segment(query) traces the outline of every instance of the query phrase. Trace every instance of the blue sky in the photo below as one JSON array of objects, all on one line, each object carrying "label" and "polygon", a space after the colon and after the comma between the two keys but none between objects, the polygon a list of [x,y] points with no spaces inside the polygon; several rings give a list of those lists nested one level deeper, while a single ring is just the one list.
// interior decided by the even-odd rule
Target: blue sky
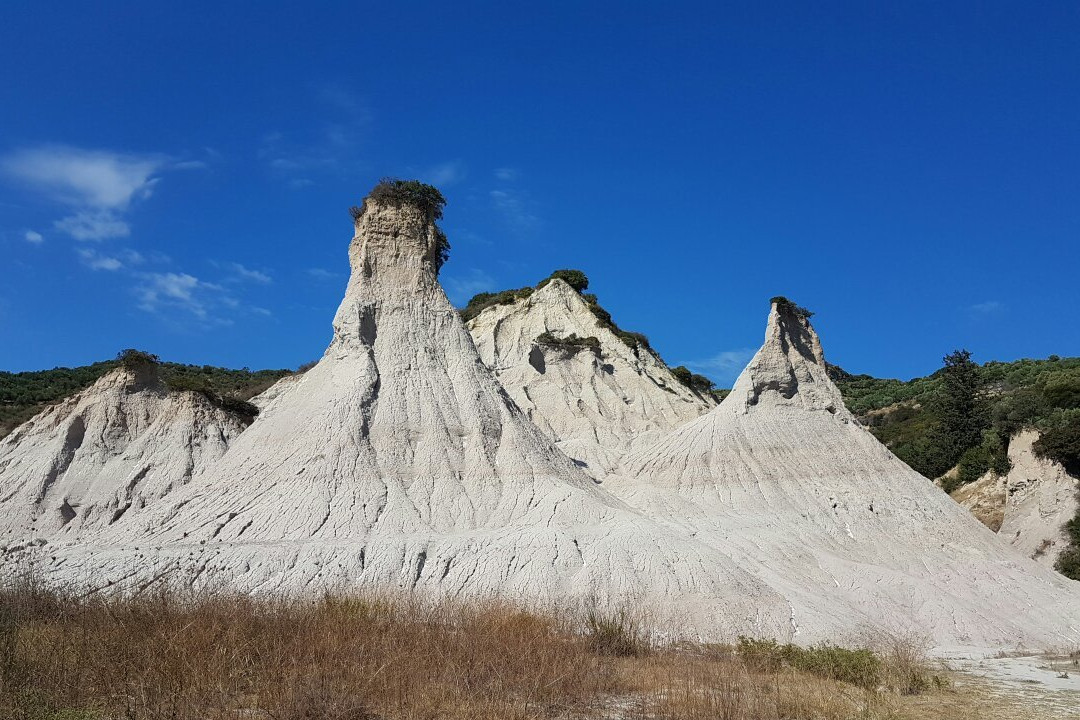
[{"label": "blue sky", "polygon": [[449,199],[444,225],[454,249],[442,277],[451,299],[460,304],[475,292],[532,284],[557,267],[580,267],[620,325],[646,333],[670,363],[686,363],[727,385],[762,339],[768,298],[781,293],[812,309],[829,359],[852,371],[905,378],[933,371],[944,353],[964,345],[980,360],[1080,354],[1077,271],[1080,266],[1080,3],[542,3],[523,11],[514,3],[261,3],[10,2],[0,12],[0,365],[21,371],[92,362],[134,345],[175,361],[242,367],[293,367],[321,355],[347,277],[348,209],[382,176],[418,177],[438,185]]}]

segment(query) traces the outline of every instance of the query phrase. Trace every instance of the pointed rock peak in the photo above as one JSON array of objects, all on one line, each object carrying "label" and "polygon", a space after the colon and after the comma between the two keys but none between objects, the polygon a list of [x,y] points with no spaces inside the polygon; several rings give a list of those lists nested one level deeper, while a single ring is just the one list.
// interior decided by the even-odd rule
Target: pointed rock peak
[{"label": "pointed rock peak", "polygon": [[757,406],[788,406],[846,414],[840,392],[830,380],[820,341],[809,320],[813,313],[783,297],[772,298],[764,344],[738,378],[732,392],[723,404],[748,410]]}]

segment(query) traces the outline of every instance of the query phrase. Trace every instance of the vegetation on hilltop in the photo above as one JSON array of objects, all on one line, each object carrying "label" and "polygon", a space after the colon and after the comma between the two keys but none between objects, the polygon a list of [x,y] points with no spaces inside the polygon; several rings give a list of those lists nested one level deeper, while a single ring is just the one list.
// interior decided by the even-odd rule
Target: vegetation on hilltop
[{"label": "vegetation on hilltop", "polygon": [[[368,200],[396,207],[407,205],[419,209],[428,222],[434,223],[442,218],[446,200],[440,191],[433,186],[416,180],[403,180],[395,178],[383,178],[368,194],[359,206],[350,207],[350,214],[355,222],[363,216],[367,209]],[[449,258],[450,245],[446,234],[435,224],[435,268],[437,273]]]},{"label": "vegetation on hilltop", "polygon": [[770,303],[776,305],[779,312],[792,314],[802,320],[807,320],[815,314],[804,307],[798,305],[784,296],[775,296],[770,299]]},{"label": "vegetation on hilltop", "polygon": [[[1080,359],[1051,356],[1045,360],[975,363],[968,352],[961,350],[944,357],[943,367],[930,376],[905,382],[848,373],[833,365],[828,371],[844,395],[845,403],[874,434],[913,469],[931,478],[940,478],[944,490],[951,492],[991,471],[1003,474],[1009,470],[1008,445],[1010,438],[1024,427],[1040,431],[1040,438],[1033,447],[1036,454],[1064,465],[1067,471],[1080,479]],[[1061,553],[1056,568],[1067,576],[1080,580],[1080,538],[1070,530],[1073,545]],[[1080,516],[1073,522],[1080,528]]]},{"label": "vegetation on hilltop", "polygon": [[[73,368],[60,367],[49,370],[14,373],[0,371],[0,437],[4,437],[12,430],[45,408],[90,386],[105,374],[126,363],[140,363],[157,357],[141,351],[126,350],[121,352],[117,359]],[[248,415],[251,409],[245,401],[243,405],[236,404],[259,394],[283,376],[290,374],[289,370],[268,370],[252,371],[246,368],[235,370],[206,365],[200,366],[158,361],[162,378],[171,389],[197,391],[208,395],[220,405]]]}]

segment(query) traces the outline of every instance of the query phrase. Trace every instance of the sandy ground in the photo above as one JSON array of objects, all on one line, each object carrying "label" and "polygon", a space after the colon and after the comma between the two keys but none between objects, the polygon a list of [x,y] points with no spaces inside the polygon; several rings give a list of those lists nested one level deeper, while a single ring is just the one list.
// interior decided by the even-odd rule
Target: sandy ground
[{"label": "sandy ground", "polygon": [[954,671],[952,675],[957,691],[951,700],[971,704],[972,717],[987,717],[1058,720],[1080,718],[1080,652],[1071,655],[1060,654],[1022,655],[990,658],[964,657],[952,658],[946,662]]}]

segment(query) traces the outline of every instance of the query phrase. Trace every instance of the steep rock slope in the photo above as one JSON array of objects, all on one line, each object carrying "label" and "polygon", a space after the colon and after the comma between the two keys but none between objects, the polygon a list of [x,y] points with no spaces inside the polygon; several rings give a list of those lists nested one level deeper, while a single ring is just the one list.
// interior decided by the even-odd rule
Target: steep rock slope
[{"label": "steep rock slope", "polygon": [[[682,385],[663,362],[644,346],[630,347],[599,322],[579,293],[557,277],[529,296],[511,304],[488,307],[467,324],[481,357],[525,414],[591,475],[599,480],[611,472],[630,449],[707,412],[716,402]],[[542,342],[545,332],[559,341],[572,336],[598,339],[594,348]]]},{"label": "steep rock slope", "polygon": [[848,639],[871,627],[923,634],[940,646],[1057,646],[1080,641],[1080,587],[1015,553],[938,488],[903,464],[853,419],[827,374],[821,345],[804,312],[786,302],[771,309],[765,342],[719,407],[628,458],[624,477],[611,477],[605,484],[614,494],[728,552],[790,601],[792,629],[802,641]]},{"label": "steep rock slope", "polygon": [[1040,435],[1034,430],[1023,430],[1011,439],[1008,452],[1011,463],[1011,470],[1004,477],[991,472],[974,482],[953,491],[953,497],[1022,554],[1052,568],[1062,549],[1069,544],[1063,525],[1077,515],[1079,489],[1077,480],[1069,475],[1061,465],[1035,456],[1032,447]]},{"label": "steep rock slope", "polygon": [[452,594],[501,595],[532,601],[632,601],[665,612],[674,632],[682,626],[726,638],[741,632],[782,633],[788,610],[779,597],[716,551],[641,516],[601,490],[523,416],[481,360],[466,329],[437,282],[438,232],[430,216],[414,205],[382,202],[367,198],[350,249],[352,276],[334,322],[334,338],[321,361],[274,401],[214,468],[161,505],[84,545],[53,548],[40,556],[43,574],[53,581],[125,586],[161,577],[261,591],[388,585]]},{"label": "steep rock slope", "polygon": [[0,442],[0,543],[7,544],[92,532],[112,524],[126,514],[152,504],[182,485],[225,453],[228,446],[251,420],[218,408],[205,397],[195,392],[169,392],[155,365],[135,369],[119,368],[109,372],[87,389],[47,409],[20,426]]}]

